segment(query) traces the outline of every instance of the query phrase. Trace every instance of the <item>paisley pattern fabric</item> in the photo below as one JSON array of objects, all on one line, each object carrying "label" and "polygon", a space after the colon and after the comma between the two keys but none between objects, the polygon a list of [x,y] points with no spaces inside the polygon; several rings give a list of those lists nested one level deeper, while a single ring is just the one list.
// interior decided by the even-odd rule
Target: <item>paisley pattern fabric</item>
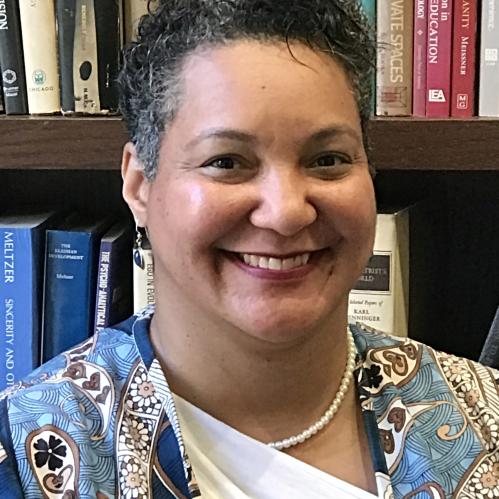
[{"label": "paisley pattern fabric", "polygon": [[[172,394],[149,340],[149,325],[154,310],[150,308],[111,329],[107,329],[41,367],[19,383],[0,394],[0,497],[13,498],[104,499],[189,498],[202,497],[183,443]],[[378,486],[378,498],[397,498],[470,498],[499,498],[499,373],[467,360],[438,352],[411,340],[389,337],[358,324],[351,326],[358,352],[356,373],[357,389]]]}]

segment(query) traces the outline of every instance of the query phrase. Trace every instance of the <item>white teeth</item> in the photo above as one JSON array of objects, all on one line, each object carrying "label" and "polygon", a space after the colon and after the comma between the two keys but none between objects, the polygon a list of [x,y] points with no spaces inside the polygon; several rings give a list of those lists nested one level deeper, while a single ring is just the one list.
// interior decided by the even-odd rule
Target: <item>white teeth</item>
[{"label": "white teeth", "polygon": [[310,257],[310,253],[305,253],[295,257],[283,259],[272,257],[267,257],[250,254],[241,254],[244,263],[250,266],[263,269],[277,270],[288,270],[306,265],[308,262]]},{"label": "white teeth", "polygon": [[272,270],[281,270],[282,266],[282,261],[281,259],[273,258],[269,258],[268,263],[268,268]]}]

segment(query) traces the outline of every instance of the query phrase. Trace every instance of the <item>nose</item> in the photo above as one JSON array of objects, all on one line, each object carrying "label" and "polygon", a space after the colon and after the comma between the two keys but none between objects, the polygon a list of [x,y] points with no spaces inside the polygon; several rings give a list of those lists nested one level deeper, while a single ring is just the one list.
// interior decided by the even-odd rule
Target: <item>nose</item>
[{"label": "nose", "polygon": [[297,234],[306,227],[312,224],[317,219],[317,210],[310,198],[309,185],[304,175],[297,171],[286,168],[275,168],[259,180],[258,188],[259,202],[255,209],[250,213],[250,222],[256,227],[271,230],[283,236],[292,236]]}]

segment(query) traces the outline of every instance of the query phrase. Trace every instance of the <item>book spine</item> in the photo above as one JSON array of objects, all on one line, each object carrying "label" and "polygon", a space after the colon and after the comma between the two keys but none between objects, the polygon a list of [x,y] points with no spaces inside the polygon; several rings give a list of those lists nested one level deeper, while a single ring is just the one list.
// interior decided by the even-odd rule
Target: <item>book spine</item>
[{"label": "book spine", "polygon": [[[373,30],[373,36],[375,36],[376,30],[376,4],[375,0],[361,0],[362,7],[367,17],[372,30]],[[371,99],[371,113],[373,116],[376,112],[376,77],[374,73],[371,78],[371,90],[372,94]]]},{"label": "book spine", "polygon": [[468,118],[474,116],[475,102],[475,85],[476,51],[477,22],[478,6],[478,0],[454,0],[454,21],[452,59],[452,67],[451,90],[452,94],[451,103],[451,116],[455,117]]},{"label": "book spine", "polygon": [[60,111],[60,91],[57,58],[56,33],[56,26],[53,0],[19,0],[20,16],[28,102],[28,106],[30,114],[52,114]]},{"label": "book spine", "polygon": [[87,339],[90,334],[93,323],[94,313],[92,304],[94,304],[96,284],[93,278],[92,234],[59,230],[48,230],[47,234],[46,251],[43,332],[43,358],[44,362],[74,345]]},{"label": "book spine", "polygon": [[94,333],[96,333],[105,327],[109,325],[109,318],[112,299],[112,291],[110,278],[112,245],[110,242],[102,241],[100,249],[99,257],[97,281],[97,287],[95,313],[94,324]]},{"label": "book spine", "polygon": [[143,262],[142,266],[138,266],[134,257],[133,272],[133,305],[134,313],[136,313],[148,305],[154,304],[155,300],[154,275],[154,266],[152,250],[144,248],[140,250],[142,256]]},{"label": "book spine", "polygon": [[60,79],[61,101],[61,109],[63,113],[70,113],[75,111],[75,106],[73,76],[73,57],[75,29],[76,0],[57,0],[56,5],[57,33]]},{"label": "book spine", "polygon": [[119,101],[117,80],[120,67],[122,43],[120,32],[121,18],[122,11],[120,7],[120,3],[116,0],[94,0],[95,4],[95,19],[97,43],[98,71],[98,84],[100,104],[99,109],[99,113],[115,113],[118,111]]},{"label": "book spine", "polygon": [[451,65],[452,43],[452,0],[429,0],[428,7],[427,55],[427,84],[426,117],[450,117],[451,86]]},{"label": "book spine", "polygon": [[2,274],[0,289],[1,322],[0,329],[0,390],[4,389],[28,374],[37,367],[39,359],[39,351],[38,292],[41,291],[39,281],[40,269],[37,263],[37,256],[43,249],[40,239],[33,229],[19,228],[8,228],[2,227],[0,231],[2,249],[0,253]]},{"label": "book spine", "polygon": [[361,322],[378,330],[388,334],[404,337],[408,336],[408,299],[409,233],[408,212],[406,210],[393,214],[380,214],[377,218],[377,227],[373,255],[349,297],[348,315],[350,323]]},{"label": "book spine", "polygon": [[377,24],[378,46],[377,69],[376,114],[382,116],[406,116],[412,114],[412,84],[413,54],[413,26],[414,4],[413,0],[377,0]]},{"label": "book spine", "polygon": [[499,117],[499,93],[497,90],[499,87],[499,8],[497,7],[496,0],[483,0],[482,7],[481,38],[481,52],[479,78],[479,116],[490,117]]},{"label": "book spine", "polygon": [[413,115],[420,117],[426,116],[426,67],[427,27],[428,21],[427,16],[428,0],[415,0],[414,9],[414,37],[413,60]]},{"label": "book spine", "polygon": [[4,101],[4,106],[6,114],[28,114],[28,109],[24,63],[23,58],[19,14],[17,2],[14,0],[4,0],[0,5],[0,66],[2,73],[2,81]]}]

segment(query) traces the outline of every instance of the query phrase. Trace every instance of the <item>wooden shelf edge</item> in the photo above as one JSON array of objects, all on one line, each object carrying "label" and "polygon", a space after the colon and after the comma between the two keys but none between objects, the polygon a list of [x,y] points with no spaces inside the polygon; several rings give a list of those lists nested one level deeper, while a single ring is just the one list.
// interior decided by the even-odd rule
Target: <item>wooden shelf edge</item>
[{"label": "wooden shelf edge", "polygon": [[[393,170],[442,171],[499,171],[499,119],[475,118],[469,120],[404,118],[373,118],[369,123],[370,146],[370,160],[378,171]],[[122,148],[128,138],[121,117],[0,116],[0,169],[25,169],[116,170],[120,167]]]}]

